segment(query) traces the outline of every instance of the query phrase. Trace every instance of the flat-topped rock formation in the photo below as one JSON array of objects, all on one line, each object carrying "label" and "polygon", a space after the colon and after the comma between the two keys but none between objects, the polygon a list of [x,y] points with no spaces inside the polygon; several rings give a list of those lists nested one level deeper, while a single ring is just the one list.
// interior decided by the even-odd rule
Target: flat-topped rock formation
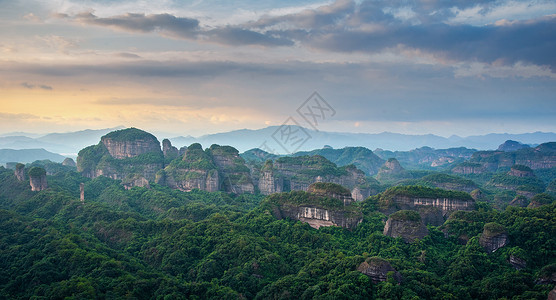
[{"label": "flat-topped rock formation", "polygon": [[480,245],[489,253],[495,252],[497,250],[505,246],[509,243],[508,235],[506,229],[502,225],[495,223],[488,223],[484,225],[483,231],[479,240]]},{"label": "flat-topped rock formation", "polygon": [[384,259],[377,257],[370,257],[358,266],[357,270],[362,273],[370,277],[374,283],[378,283],[387,280],[387,276],[389,272],[393,272],[393,277],[399,284],[402,280],[402,277],[400,273],[393,268],[389,262]]}]

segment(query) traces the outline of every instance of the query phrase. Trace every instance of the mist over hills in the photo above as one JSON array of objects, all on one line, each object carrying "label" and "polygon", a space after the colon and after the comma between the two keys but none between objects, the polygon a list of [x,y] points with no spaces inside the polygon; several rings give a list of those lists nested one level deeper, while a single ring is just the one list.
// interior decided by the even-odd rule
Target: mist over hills
[{"label": "mist over hills", "polygon": [[507,140],[514,140],[525,144],[536,145],[544,142],[556,140],[556,133],[539,132],[518,134],[498,133],[465,137],[453,136],[447,138],[431,134],[421,135],[414,135],[386,132],[376,134],[364,133],[331,132],[319,131],[303,128],[308,137],[301,147],[286,147],[287,152],[276,140],[280,141],[280,126],[272,126],[255,130],[245,129],[213,134],[204,135],[199,137],[183,136],[170,138],[173,144],[179,147],[188,145],[195,142],[207,146],[214,144],[232,145],[242,152],[255,148],[267,147],[266,151],[283,154],[290,152],[307,151],[322,148],[326,145],[336,148],[356,146],[365,147],[369,149],[382,149],[396,151],[407,151],[426,146],[437,149],[463,147],[481,150],[494,150]]},{"label": "mist over hills", "polygon": [[[556,133],[548,132],[540,132],[516,134],[498,133],[465,137],[453,136],[447,138],[431,134],[421,135],[414,135],[386,132],[376,134],[364,133],[333,132],[319,131],[294,126],[290,128],[306,133],[303,141],[293,146],[287,145],[283,141],[279,126],[271,126],[260,129],[243,129],[194,137],[186,134],[188,130],[184,129],[184,135],[170,138],[171,143],[178,147],[187,146],[193,143],[199,143],[205,147],[215,144],[224,145],[232,145],[241,152],[256,148],[260,148],[270,153],[287,154],[302,151],[309,151],[329,146],[336,149],[347,147],[363,147],[373,150],[378,149],[394,151],[407,151],[423,147],[442,149],[461,147],[480,150],[494,150],[507,140],[513,140],[524,144],[535,145],[550,141],[556,141]],[[26,133],[20,132],[0,135],[0,149],[41,149],[66,156],[75,158],[79,150],[87,146],[96,144],[102,136],[112,131],[124,128],[122,125],[117,127],[95,130],[90,129],[64,133],[52,133],[40,136],[32,133]],[[157,133],[157,138],[161,140],[168,137]]]}]

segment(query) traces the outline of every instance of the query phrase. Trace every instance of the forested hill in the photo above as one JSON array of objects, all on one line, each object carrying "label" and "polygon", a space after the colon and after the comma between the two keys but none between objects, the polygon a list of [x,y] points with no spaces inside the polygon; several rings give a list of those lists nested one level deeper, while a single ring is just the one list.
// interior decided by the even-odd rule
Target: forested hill
[{"label": "forested hill", "polygon": [[[276,218],[268,209],[270,199],[260,195],[198,191],[184,192],[153,184],[149,188],[135,187],[127,190],[117,181],[102,177],[90,179],[71,171],[62,171],[47,177],[48,189],[32,193],[28,181],[18,181],[13,170],[0,169],[0,299],[15,299],[287,299],[545,299],[554,285],[553,279],[556,268],[556,203],[545,200],[539,208],[508,207],[505,211],[492,210],[487,203],[477,202],[477,210],[455,212],[442,227],[428,226],[428,235],[410,243],[383,234],[386,216],[379,211],[380,195],[353,204],[351,209],[360,211],[364,220],[351,230],[333,226],[316,229],[298,221]],[[506,234],[507,244],[492,253],[485,247],[484,239]],[[370,273],[377,262],[387,271],[382,280]],[[79,185],[84,182],[84,204],[79,200]]]}]

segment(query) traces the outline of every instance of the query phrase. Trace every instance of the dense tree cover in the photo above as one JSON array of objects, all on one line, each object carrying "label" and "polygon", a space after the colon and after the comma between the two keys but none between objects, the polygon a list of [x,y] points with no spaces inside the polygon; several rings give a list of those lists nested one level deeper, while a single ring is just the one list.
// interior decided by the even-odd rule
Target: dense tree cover
[{"label": "dense tree cover", "polygon": [[[0,169],[0,298],[73,299],[124,298],[147,299],[367,299],[371,298],[384,299],[545,299],[552,285],[534,284],[538,277],[550,273],[556,261],[556,203],[533,209],[511,207],[503,211],[494,210],[487,204],[480,204],[477,211],[455,213],[448,222],[449,228],[429,227],[429,236],[410,244],[382,235],[385,216],[376,210],[376,202],[370,200],[353,205],[363,211],[365,220],[352,231],[336,227],[327,227],[317,230],[304,223],[277,219],[260,202],[262,197],[255,195],[233,195],[195,191],[185,193],[153,184],[151,189],[139,188],[124,190],[117,181],[101,177],[91,180],[71,172],[48,176],[50,188],[40,192],[31,192],[27,183],[17,181],[11,170]],[[357,270],[358,265],[371,256],[386,259],[404,277],[400,285],[391,277],[385,282],[375,283]],[[479,244],[478,238],[485,224],[495,222],[506,228],[511,244],[488,255]],[[516,254],[527,261],[527,268],[517,271],[507,262],[510,254]],[[78,184],[85,182],[85,204],[78,200]],[[469,238],[464,245],[457,238],[463,234]]]},{"label": "dense tree cover", "polygon": [[102,139],[110,139],[116,141],[127,141],[146,140],[150,140],[159,143],[158,139],[153,135],[145,131],[135,128],[134,127],[113,131],[103,136]]}]

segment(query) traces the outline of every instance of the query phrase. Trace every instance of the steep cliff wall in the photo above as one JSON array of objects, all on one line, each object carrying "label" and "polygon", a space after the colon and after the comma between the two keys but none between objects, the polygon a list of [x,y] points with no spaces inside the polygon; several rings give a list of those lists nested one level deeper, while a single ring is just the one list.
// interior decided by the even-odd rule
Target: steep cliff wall
[{"label": "steep cliff wall", "polygon": [[460,210],[469,211],[475,209],[475,202],[469,194],[457,191],[449,191],[436,188],[430,188],[419,186],[398,186],[389,189],[378,196],[378,202],[380,210],[387,214],[393,213],[399,210],[419,210],[425,208],[438,208],[442,213],[445,218],[452,212]]},{"label": "steep cliff wall", "polygon": [[209,151],[213,161],[221,175],[222,184],[222,188],[224,191],[238,194],[243,193],[254,193],[255,189],[251,177],[249,168],[246,165],[244,160],[239,155],[238,150],[230,146],[226,146],[212,145],[209,149]]},{"label": "steep cliff wall", "polygon": [[289,218],[307,223],[312,227],[317,229],[323,226],[337,226],[352,229],[356,227],[362,220],[362,214],[356,207],[345,206],[342,200],[326,197],[301,191],[294,191],[294,192],[274,194],[269,196],[263,206],[268,208],[277,219]]},{"label": "steep cliff wall", "polygon": [[351,197],[358,201],[362,201],[372,194],[377,192],[373,185],[372,179],[367,178],[364,172],[352,165],[339,167],[322,156],[316,155],[314,156],[284,157],[273,162],[267,161],[260,171],[258,187],[261,193],[267,195],[277,192],[284,191],[307,191],[310,185],[315,182],[328,182],[341,185],[349,189],[352,193]]},{"label": "steep cliff wall", "polygon": [[39,167],[32,167],[29,171],[28,173],[30,180],[31,191],[41,191],[47,188],[48,187],[47,183],[46,172],[43,168]]},{"label": "steep cliff wall", "polygon": [[384,228],[383,234],[387,236],[394,237],[401,237],[406,243],[410,243],[418,239],[422,239],[424,237],[428,234],[428,228],[424,225],[418,212],[407,210],[401,210],[389,216]]},{"label": "steep cliff wall", "polygon": [[[154,181],[156,174],[164,165],[164,158],[158,140],[151,134],[135,128],[129,128],[112,132],[102,137],[99,144],[82,149],[78,154],[77,163],[78,172],[87,177],[94,178],[98,176],[104,176],[119,180],[130,180],[139,176],[149,181]],[[140,180],[134,183],[140,184]]]}]

